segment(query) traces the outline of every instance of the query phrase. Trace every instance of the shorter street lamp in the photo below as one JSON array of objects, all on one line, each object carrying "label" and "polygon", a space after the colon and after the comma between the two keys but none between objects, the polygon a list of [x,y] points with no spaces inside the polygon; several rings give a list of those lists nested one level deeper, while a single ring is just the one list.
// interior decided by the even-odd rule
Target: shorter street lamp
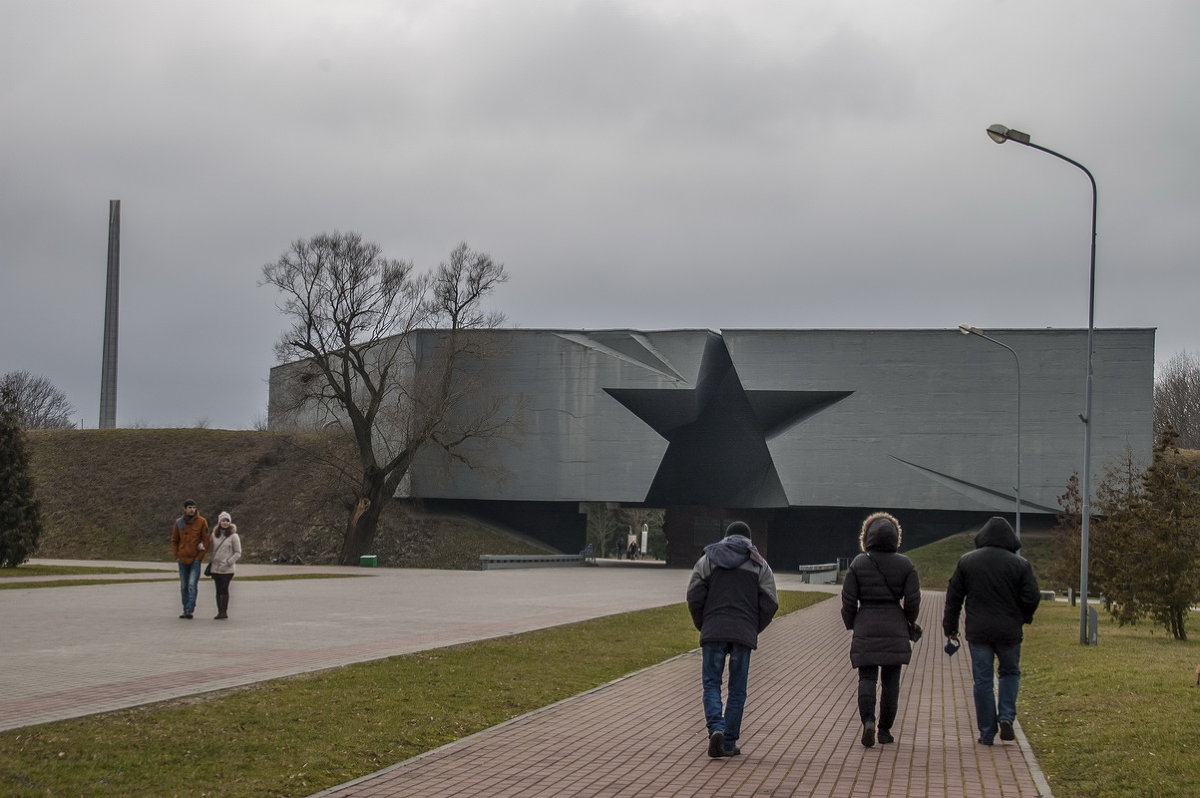
[{"label": "shorter street lamp", "polygon": [[957,328],[963,335],[975,335],[1007,350],[1013,355],[1016,365],[1016,396],[1017,400],[1016,411],[1017,426],[1016,443],[1016,474],[1015,495],[1016,501],[1015,524],[1015,531],[1019,541],[1021,533],[1021,500],[1020,496],[1021,476],[1021,373],[1019,357],[1013,348],[987,335],[984,331],[970,325],[962,324]]}]

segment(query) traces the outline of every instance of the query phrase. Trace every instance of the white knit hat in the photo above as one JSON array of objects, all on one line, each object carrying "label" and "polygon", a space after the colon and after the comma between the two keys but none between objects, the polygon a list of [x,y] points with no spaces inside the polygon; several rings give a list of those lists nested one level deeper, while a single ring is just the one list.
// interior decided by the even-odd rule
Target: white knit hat
[{"label": "white knit hat", "polygon": [[218,523],[223,520],[229,521],[232,523],[231,515],[226,511],[222,511],[218,516]]}]

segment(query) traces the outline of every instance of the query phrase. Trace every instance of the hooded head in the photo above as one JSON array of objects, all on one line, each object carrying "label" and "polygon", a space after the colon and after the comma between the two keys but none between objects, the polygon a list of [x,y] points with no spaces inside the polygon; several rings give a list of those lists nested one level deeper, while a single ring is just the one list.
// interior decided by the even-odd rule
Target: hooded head
[{"label": "hooded head", "polygon": [[975,536],[975,545],[977,549],[990,546],[1002,548],[1015,553],[1021,546],[1020,541],[1012,527],[1005,518],[997,516],[989,519]]},{"label": "hooded head", "polygon": [[743,521],[734,521],[728,525],[723,539],[705,547],[704,552],[714,564],[720,567],[729,569],[736,568],[748,560],[752,560],[760,565],[764,564],[765,560],[750,540],[750,527]]},{"label": "hooded head", "polygon": [[727,526],[723,537],[729,537],[735,535],[739,535],[747,539],[751,539],[751,531],[749,525],[742,521],[734,521]]},{"label": "hooded head", "polygon": [[897,518],[885,512],[877,512],[870,515],[864,520],[860,533],[860,547],[862,551],[874,551],[895,552],[899,549],[902,539],[902,530]]}]

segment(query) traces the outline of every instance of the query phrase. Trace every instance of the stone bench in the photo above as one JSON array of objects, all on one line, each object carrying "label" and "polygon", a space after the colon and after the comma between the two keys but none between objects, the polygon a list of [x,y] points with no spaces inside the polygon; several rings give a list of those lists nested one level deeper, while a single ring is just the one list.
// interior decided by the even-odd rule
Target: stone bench
[{"label": "stone bench", "polygon": [[482,570],[513,568],[558,567],[581,566],[589,564],[589,558],[583,553],[572,555],[568,554],[554,555],[492,555],[488,554],[480,555]]},{"label": "stone bench", "polygon": [[836,584],[838,569],[838,564],[834,562],[818,564],[799,565],[798,568],[803,584]]}]

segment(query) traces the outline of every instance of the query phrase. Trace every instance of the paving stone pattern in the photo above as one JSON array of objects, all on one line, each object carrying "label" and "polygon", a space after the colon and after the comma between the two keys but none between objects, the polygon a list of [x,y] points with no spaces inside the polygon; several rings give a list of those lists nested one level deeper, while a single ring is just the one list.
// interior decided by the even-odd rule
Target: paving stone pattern
[{"label": "paving stone pattern", "polygon": [[319,793],[320,798],[417,798],[485,796],[492,798],[645,797],[822,796],[850,798],[857,796],[1049,796],[1049,791],[1018,728],[1018,742],[981,746],[974,731],[969,660],[964,651],[951,658],[942,651],[939,633],[943,593],[925,593],[920,621],[931,632],[915,648],[913,663],[903,671],[901,706],[893,744],[861,747],[856,707],[856,674],[848,662],[849,633],[842,628],[836,599],[780,619],[765,632],[751,662],[750,687],[739,758],[709,759],[700,696],[700,656],[693,652],[347,784]]}]

